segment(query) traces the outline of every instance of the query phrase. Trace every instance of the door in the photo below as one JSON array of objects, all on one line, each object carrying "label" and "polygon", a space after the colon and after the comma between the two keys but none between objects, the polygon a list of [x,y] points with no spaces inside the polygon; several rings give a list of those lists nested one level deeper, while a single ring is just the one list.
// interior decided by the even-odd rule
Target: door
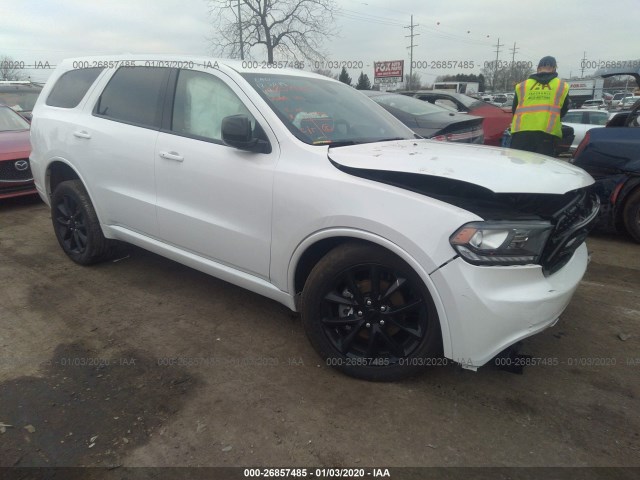
[{"label": "door", "polygon": [[[160,235],[167,242],[190,252],[264,278],[268,278],[270,258],[272,195],[274,170],[279,152],[275,138],[269,138],[255,118],[266,124],[246,95],[222,73],[204,72],[184,69],[178,71],[170,118],[158,138],[155,155],[157,190],[157,210]],[[223,117],[242,113],[250,118],[255,136],[271,141],[271,153],[256,153],[229,147],[222,142],[221,127]]]},{"label": "door", "polygon": [[162,101],[171,69],[150,67],[120,67],[110,79],[93,108],[93,114],[85,115],[86,122],[73,133],[75,142],[86,142],[86,153],[79,161],[84,163],[83,170],[86,174],[101,222],[110,225],[116,225],[153,237],[157,237],[155,167],[155,144],[160,127]]}]

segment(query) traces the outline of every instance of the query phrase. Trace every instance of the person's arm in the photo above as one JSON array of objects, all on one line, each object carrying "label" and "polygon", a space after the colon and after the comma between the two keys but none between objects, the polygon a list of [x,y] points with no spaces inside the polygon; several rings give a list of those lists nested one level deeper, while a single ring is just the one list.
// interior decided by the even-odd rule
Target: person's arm
[{"label": "person's arm", "polygon": [[518,90],[516,86],[513,102],[512,105],[512,114],[515,114],[516,109],[519,102],[518,97]]},{"label": "person's arm", "polygon": [[571,105],[571,101],[569,97],[569,95],[568,94],[565,98],[563,105],[562,105],[560,114],[561,118],[564,117]]}]

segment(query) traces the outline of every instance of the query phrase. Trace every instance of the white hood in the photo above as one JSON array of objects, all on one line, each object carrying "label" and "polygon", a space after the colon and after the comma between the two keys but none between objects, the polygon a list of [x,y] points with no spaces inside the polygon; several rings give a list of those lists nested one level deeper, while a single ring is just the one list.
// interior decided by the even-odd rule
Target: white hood
[{"label": "white hood", "polygon": [[455,144],[426,140],[402,140],[329,148],[328,155],[330,159],[341,166],[357,169],[402,172],[447,178],[466,182],[484,187],[496,193],[526,193],[561,194],[590,185],[594,182],[593,178],[583,170],[564,161],[556,160],[546,156],[518,150],[472,145]]}]

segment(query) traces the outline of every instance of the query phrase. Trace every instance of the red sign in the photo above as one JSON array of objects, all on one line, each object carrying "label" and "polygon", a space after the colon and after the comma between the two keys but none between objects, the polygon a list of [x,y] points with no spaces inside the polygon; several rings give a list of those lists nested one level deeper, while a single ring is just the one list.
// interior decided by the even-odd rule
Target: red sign
[{"label": "red sign", "polygon": [[403,78],[404,60],[397,60],[395,61],[388,61],[374,62],[374,78],[381,78],[398,77],[401,79]]}]

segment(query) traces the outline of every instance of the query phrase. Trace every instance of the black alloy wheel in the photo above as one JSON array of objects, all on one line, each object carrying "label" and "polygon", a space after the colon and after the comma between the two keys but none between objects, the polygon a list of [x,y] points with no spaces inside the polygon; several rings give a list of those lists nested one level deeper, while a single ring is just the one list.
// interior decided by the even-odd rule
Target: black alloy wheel
[{"label": "black alloy wheel", "polygon": [[321,260],[311,273],[303,293],[303,321],[310,340],[328,364],[350,375],[371,380],[394,380],[413,374],[439,353],[441,342],[438,318],[430,294],[417,274],[403,261],[388,251],[373,245],[353,243],[338,247]]},{"label": "black alloy wheel", "polygon": [[109,258],[114,253],[117,243],[105,238],[102,232],[96,213],[85,188],[80,180],[69,180],[60,183],[55,189],[51,198],[51,216],[55,234],[60,245],[66,254],[75,262],[82,265],[89,265]]},{"label": "black alloy wheel", "polygon": [[73,254],[80,255],[85,252],[87,247],[88,235],[84,214],[76,200],[66,193],[54,207],[53,214],[57,227],[59,236],[62,240],[64,250]]}]

